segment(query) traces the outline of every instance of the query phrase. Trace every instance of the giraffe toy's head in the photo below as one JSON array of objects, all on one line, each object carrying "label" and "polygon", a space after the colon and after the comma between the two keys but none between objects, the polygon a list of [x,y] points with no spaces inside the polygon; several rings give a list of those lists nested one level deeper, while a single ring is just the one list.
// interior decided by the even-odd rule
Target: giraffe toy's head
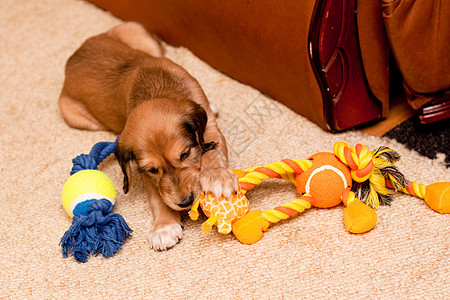
[{"label": "giraffe toy's head", "polygon": [[195,220],[199,217],[197,210],[199,205],[203,212],[209,219],[202,224],[202,229],[204,232],[208,232],[212,229],[212,225],[216,225],[219,233],[226,234],[230,233],[232,229],[232,223],[243,217],[250,209],[250,205],[248,200],[241,190],[238,193],[228,198],[221,196],[220,198],[216,198],[212,193],[204,194],[202,193],[198,199],[194,204],[189,214],[191,219]]}]

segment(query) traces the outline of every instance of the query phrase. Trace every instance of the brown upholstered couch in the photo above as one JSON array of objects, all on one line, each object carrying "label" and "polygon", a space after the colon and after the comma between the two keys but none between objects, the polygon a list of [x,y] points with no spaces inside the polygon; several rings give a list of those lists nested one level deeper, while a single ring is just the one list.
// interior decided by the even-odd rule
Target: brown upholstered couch
[{"label": "brown upholstered couch", "polygon": [[403,75],[409,101],[416,110],[429,102],[441,98],[450,87],[449,65],[450,18],[444,14],[450,10],[450,1],[378,0],[263,0],[88,0],[125,20],[132,20],[142,23],[150,31],[172,45],[186,47],[203,60],[224,73],[263,92],[319,125],[326,130],[339,131],[388,116],[389,108],[389,71],[390,45],[396,62]]}]

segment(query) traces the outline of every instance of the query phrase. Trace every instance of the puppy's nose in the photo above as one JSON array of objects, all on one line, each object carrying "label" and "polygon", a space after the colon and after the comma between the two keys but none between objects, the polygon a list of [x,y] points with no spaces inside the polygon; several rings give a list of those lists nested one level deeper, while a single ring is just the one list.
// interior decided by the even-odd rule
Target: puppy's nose
[{"label": "puppy's nose", "polygon": [[191,193],[190,195],[181,201],[178,205],[179,207],[184,208],[185,208],[191,205],[194,201],[194,195]]}]

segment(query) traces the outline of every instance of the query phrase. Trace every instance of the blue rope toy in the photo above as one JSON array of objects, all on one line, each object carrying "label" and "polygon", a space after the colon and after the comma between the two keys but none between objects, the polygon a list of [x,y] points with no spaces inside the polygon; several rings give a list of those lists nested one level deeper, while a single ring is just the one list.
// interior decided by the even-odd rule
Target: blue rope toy
[{"label": "blue rope toy", "polygon": [[95,144],[88,155],[82,154],[73,159],[73,167],[70,173],[71,177],[64,184],[62,196],[64,209],[73,219],[71,227],[65,233],[60,241],[63,257],[73,256],[79,262],[87,262],[89,256],[101,254],[107,258],[119,251],[127,236],[131,236],[132,231],[121,215],[112,212],[115,205],[116,190],[110,178],[98,169],[98,165],[115,151],[118,139],[114,142],[100,142]]}]

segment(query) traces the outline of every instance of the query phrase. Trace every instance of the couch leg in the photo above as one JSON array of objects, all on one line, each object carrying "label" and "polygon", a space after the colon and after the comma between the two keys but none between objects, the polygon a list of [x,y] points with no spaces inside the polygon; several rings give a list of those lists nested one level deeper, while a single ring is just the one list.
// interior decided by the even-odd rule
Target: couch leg
[{"label": "couch leg", "polygon": [[313,14],[308,37],[310,61],[320,87],[323,98],[324,116],[330,131],[341,131],[382,117],[382,105],[374,96],[369,88],[363,67],[358,38],[356,11],[356,0],[317,0]]}]

